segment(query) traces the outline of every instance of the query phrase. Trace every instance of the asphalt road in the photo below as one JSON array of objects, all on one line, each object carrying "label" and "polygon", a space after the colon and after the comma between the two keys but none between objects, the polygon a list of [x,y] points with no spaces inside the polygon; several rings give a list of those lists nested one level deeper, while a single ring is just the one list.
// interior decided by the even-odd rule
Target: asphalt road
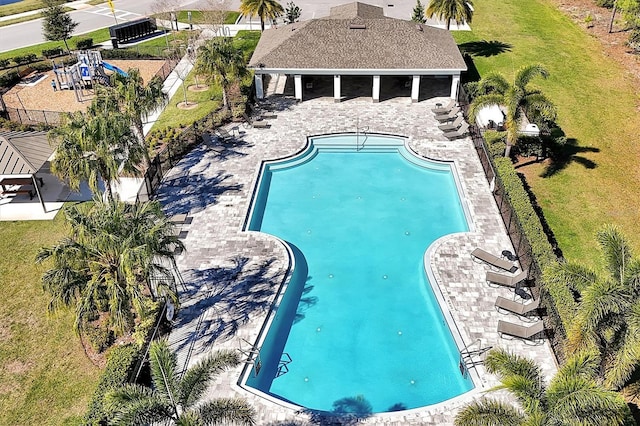
[{"label": "asphalt road", "polygon": [[[38,19],[0,28],[0,52],[6,51],[41,43],[46,41],[42,35],[42,19]],[[87,6],[83,9],[70,12],[71,18],[79,24],[74,33],[75,35],[114,25],[116,20],[106,4],[95,6]],[[159,0],[116,0],[114,3],[117,22],[121,23],[128,20],[134,20],[153,13],[154,6]],[[348,2],[350,0],[293,0],[302,10],[301,21],[328,15],[330,7]],[[364,0],[365,2],[379,6],[383,6],[387,16],[405,19],[410,19],[411,11],[415,4],[415,0]],[[237,10],[241,0],[181,0],[179,8],[184,9],[201,9],[211,4],[216,5],[224,4],[226,9]],[[281,4],[286,5],[287,1],[281,0]]]}]

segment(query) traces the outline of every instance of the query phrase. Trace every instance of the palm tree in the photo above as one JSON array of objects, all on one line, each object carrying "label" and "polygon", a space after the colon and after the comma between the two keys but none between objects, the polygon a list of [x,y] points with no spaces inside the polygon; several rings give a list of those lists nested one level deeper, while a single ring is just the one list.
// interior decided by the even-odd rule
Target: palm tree
[{"label": "palm tree", "polygon": [[229,101],[228,92],[234,81],[247,75],[248,72],[245,65],[245,59],[242,51],[234,46],[230,38],[218,38],[209,40],[199,48],[196,66],[196,72],[208,75],[216,80],[220,85],[222,89],[223,103],[224,108],[229,108]]},{"label": "palm tree", "polygon": [[600,373],[604,380],[605,385],[613,389],[622,389],[636,399],[640,396],[638,375],[640,368],[640,258],[634,257],[630,245],[617,227],[609,225],[597,232],[597,239],[604,258],[606,274],[599,274],[591,268],[573,263],[558,263],[545,272],[545,280],[569,286],[580,298],[576,314],[568,332],[568,351],[590,351],[598,353],[600,357]]},{"label": "palm tree", "polygon": [[478,82],[475,89],[479,95],[474,98],[470,106],[469,115],[469,120],[474,123],[477,113],[484,107],[494,105],[501,105],[506,109],[505,113],[506,141],[505,158],[510,155],[511,148],[517,141],[523,116],[529,117],[534,121],[552,121],[556,119],[556,109],[552,102],[540,91],[536,89],[529,89],[528,84],[535,76],[548,77],[548,73],[539,63],[522,67],[516,72],[514,83],[510,84],[501,74],[491,73]]},{"label": "palm tree", "polygon": [[488,371],[498,375],[501,384],[491,390],[505,389],[511,392],[518,402],[518,407],[503,402],[484,398],[466,406],[456,415],[455,422],[456,426],[469,426],[536,425],[540,426],[553,425],[579,425],[583,426],[618,425],[625,424],[630,415],[629,409],[620,395],[615,392],[604,389],[596,383],[597,362],[590,356],[584,354],[570,358],[559,370],[547,386],[538,365],[528,359],[510,353],[502,349],[494,349],[488,353],[485,363]]},{"label": "palm tree", "polygon": [[64,114],[61,126],[50,131],[48,137],[51,144],[56,146],[56,155],[51,165],[52,172],[61,179],[66,179],[73,190],[78,190],[81,182],[86,180],[94,193],[100,193],[99,178],[104,181],[107,200],[113,201],[112,182],[119,182],[120,173],[127,173],[131,175],[140,175],[137,165],[141,162],[143,155],[143,150],[132,133],[128,117],[116,111],[110,110],[108,106],[98,106],[97,101],[86,114],[79,112]]},{"label": "palm tree", "polygon": [[163,82],[158,76],[153,77],[146,86],[137,68],[127,70],[128,77],[115,73],[112,75],[112,79],[115,95],[120,111],[130,117],[131,121],[131,128],[139,143],[144,149],[145,158],[148,167],[150,163],[148,151],[145,143],[142,116],[145,117],[164,104],[166,96],[162,90]]},{"label": "palm tree", "polygon": [[472,0],[431,0],[425,12],[425,15],[430,18],[435,17],[446,20],[447,24],[445,29],[449,30],[451,20],[454,20],[458,26],[465,23],[471,23],[473,15],[473,4]]},{"label": "palm tree", "polygon": [[178,425],[211,425],[233,423],[231,424],[254,425],[254,409],[243,399],[229,399],[221,398],[201,403],[200,400],[206,391],[211,379],[226,368],[237,366],[240,362],[238,353],[230,350],[218,351],[211,354],[186,371],[181,378],[176,370],[177,363],[176,356],[170,350],[166,341],[156,341],[151,344],[149,356],[153,388],[130,384],[109,392],[106,396],[106,401],[113,414],[109,424],[118,425],[145,425],[162,422]]},{"label": "palm tree", "polygon": [[282,5],[275,0],[241,0],[240,11],[244,16],[252,16],[256,15],[260,17],[261,31],[264,31],[265,27],[265,19],[273,20],[282,15],[284,12]]},{"label": "palm tree", "polygon": [[45,291],[51,295],[50,312],[66,307],[75,307],[76,315],[74,329],[80,333],[88,323],[102,313],[106,313],[111,328],[119,335],[132,329],[134,313],[141,317],[147,316],[144,300],[160,295],[177,302],[173,272],[165,265],[173,260],[172,248],[184,246],[173,234],[173,226],[164,215],[159,204],[155,202],[128,204],[118,201],[109,204],[96,197],[92,203],[74,205],[64,209],[71,234],[52,247],[43,247],[36,257],[37,264],[50,260],[54,265],[43,274],[42,280]]}]

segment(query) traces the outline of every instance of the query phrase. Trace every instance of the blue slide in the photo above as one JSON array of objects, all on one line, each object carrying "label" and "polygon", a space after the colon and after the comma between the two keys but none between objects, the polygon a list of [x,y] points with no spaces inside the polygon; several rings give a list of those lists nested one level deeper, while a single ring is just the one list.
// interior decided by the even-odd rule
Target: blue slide
[{"label": "blue slide", "polygon": [[121,75],[125,77],[128,77],[128,74],[126,72],[119,68],[104,61],[102,61],[102,64],[105,69],[116,72]]}]

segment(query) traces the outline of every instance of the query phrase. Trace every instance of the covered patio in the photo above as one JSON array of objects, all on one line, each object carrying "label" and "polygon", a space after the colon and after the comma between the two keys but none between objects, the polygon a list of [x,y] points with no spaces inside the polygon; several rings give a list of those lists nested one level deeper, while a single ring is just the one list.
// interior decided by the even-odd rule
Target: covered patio
[{"label": "covered patio", "polygon": [[75,193],[50,172],[50,160],[55,150],[49,145],[46,132],[0,132],[0,221],[29,220],[52,220],[63,205],[65,201],[90,199],[91,195],[87,188],[84,184],[80,193]]},{"label": "covered patio", "polygon": [[355,2],[331,8],[330,16],[265,30],[248,65],[255,71],[256,95],[259,100],[265,97],[265,75],[280,80],[286,78],[284,93],[292,93],[297,100],[331,96],[336,103],[356,97],[370,97],[374,103],[400,96],[410,98],[413,103],[436,96],[444,96],[457,99],[461,73],[467,69],[465,62],[449,31],[409,21],[386,17],[381,7]]}]

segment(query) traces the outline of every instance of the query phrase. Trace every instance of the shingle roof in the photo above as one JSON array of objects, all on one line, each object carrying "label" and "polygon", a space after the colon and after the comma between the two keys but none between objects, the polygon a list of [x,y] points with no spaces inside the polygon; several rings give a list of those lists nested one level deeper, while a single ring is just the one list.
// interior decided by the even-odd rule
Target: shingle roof
[{"label": "shingle roof", "polygon": [[36,173],[50,157],[55,150],[49,145],[46,132],[0,132],[0,175],[8,175],[31,174]]},{"label": "shingle roof", "polygon": [[385,17],[382,8],[358,2],[333,7],[328,17],[287,25],[279,28],[265,30],[249,63],[249,67],[272,69],[359,69],[466,70],[466,66],[458,48],[449,31],[419,24],[409,21]]}]

